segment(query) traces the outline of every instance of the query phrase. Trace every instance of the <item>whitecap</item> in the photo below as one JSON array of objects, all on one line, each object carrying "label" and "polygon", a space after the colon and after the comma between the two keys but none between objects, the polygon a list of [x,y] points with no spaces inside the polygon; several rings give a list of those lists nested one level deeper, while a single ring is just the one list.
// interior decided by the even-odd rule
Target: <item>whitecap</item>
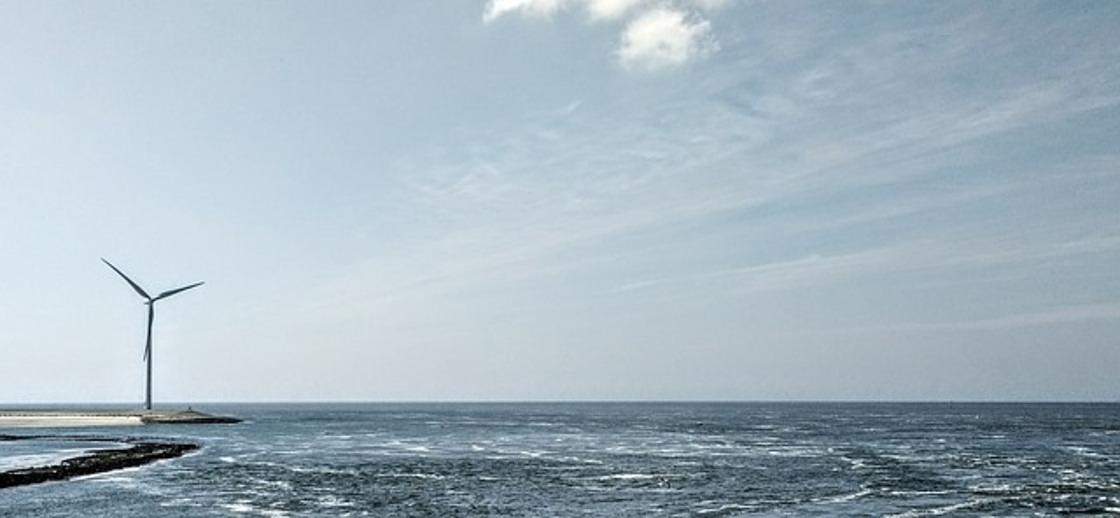
[{"label": "whitecap", "polygon": [[104,482],[124,482],[129,483],[135,480],[131,477],[121,475],[136,472],[142,468],[138,467],[121,468],[104,472],[74,477],[70,479],[75,481],[90,480],[98,480]]},{"label": "whitecap", "polygon": [[318,505],[329,508],[348,507],[352,507],[356,504],[352,502],[333,495],[326,495],[318,499]]},{"label": "whitecap", "polygon": [[254,511],[254,507],[250,505],[248,501],[238,501],[233,503],[227,504],[223,504],[220,506],[234,513],[249,513]]},{"label": "whitecap", "polygon": [[728,511],[741,510],[748,510],[752,508],[747,505],[730,503],[732,504],[724,504],[714,508],[705,508],[697,510],[696,514],[702,515],[716,513],[723,513]]},{"label": "whitecap", "polygon": [[596,477],[600,480],[642,480],[653,479],[659,477],[667,477],[672,475],[658,475],[650,474],[628,473],[622,474],[615,474]]},{"label": "whitecap", "polygon": [[428,473],[386,473],[375,475],[376,477],[387,478],[413,478],[433,480],[440,480],[446,477],[441,475]]},{"label": "whitecap", "polygon": [[926,516],[939,516],[944,515],[958,511],[972,508],[991,501],[987,499],[975,499],[945,506],[926,509],[912,510],[897,514],[886,515],[886,518],[908,518]]},{"label": "whitecap", "polygon": [[839,459],[849,463],[852,469],[862,469],[867,468],[866,461],[845,456],[840,456]]},{"label": "whitecap", "polygon": [[828,498],[823,502],[832,503],[843,503],[858,499],[873,493],[872,489],[864,488],[854,493],[841,495],[829,498]]}]

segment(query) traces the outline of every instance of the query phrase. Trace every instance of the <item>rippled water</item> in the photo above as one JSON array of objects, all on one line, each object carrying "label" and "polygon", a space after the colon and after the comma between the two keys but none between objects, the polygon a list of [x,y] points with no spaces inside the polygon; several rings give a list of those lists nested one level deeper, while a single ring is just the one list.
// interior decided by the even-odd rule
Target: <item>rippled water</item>
[{"label": "rippled water", "polygon": [[[770,515],[983,515],[1120,514],[1120,404],[619,404],[393,404],[211,407],[207,410],[239,415],[248,422],[230,426],[161,426],[78,431],[82,433],[191,438],[204,446],[200,452],[187,457],[74,481],[0,490],[0,515],[55,516],[152,516],[244,514],[262,516],[382,515],[645,516],[654,514],[709,516]],[[38,453],[0,443],[0,459]]]}]

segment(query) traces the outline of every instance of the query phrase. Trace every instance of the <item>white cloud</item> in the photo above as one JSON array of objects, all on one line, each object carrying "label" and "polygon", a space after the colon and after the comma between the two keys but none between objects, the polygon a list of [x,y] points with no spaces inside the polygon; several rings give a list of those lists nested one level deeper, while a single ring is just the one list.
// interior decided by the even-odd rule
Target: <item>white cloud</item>
[{"label": "white cloud", "polygon": [[716,10],[725,7],[729,4],[729,0],[691,0],[691,3],[702,9],[710,11]]},{"label": "white cloud", "polygon": [[584,0],[585,6],[591,19],[595,20],[610,19],[617,19],[628,13],[632,9],[639,5],[647,2],[647,0]]},{"label": "white cloud", "polygon": [[547,18],[563,10],[572,9],[583,7],[591,20],[602,20],[619,19],[631,12],[637,7],[643,4],[649,4],[653,0],[489,0],[482,19],[488,22],[507,14],[520,14],[528,17]]},{"label": "white cloud", "polygon": [[710,11],[726,6],[725,0],[681,0],[676,2],[651,0],[489,0],[482,18],[488,23],[508,14],[536,18],[549,18],[560,12],[581,8],[585,10],[589,21],[623,20],[626,24],[617,53],[621,64],[629,70],[654,70],[675,67],[716,49],[716,43],[711,34],[710,23],[702,17],[702,11]]},{"label": "white cloud", "polygon": [[530,17],[549,17],[556,13],[568,3],[566,0],[490,0],[483,15],[483,20],[489,22],[508,13],[518,13]]},{"label": "white cloud", "polygon": [[629,69],[654,70],[675,67],[683,64],[694,58],[702,56],[715,48],[710,32],[710,24],[705,20],[691,19],[685,12],[669,8],[657,8],[641,15],[629,23],[623,33],[618,55],[623,66]]}]

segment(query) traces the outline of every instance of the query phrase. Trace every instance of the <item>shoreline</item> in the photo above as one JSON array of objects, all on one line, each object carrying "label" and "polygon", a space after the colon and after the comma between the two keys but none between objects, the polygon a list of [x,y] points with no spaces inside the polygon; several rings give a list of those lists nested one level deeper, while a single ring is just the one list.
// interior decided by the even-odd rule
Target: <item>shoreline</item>
[{"label": "shoreline", "polygon": [[53,428],[88,427],[113,426],[139,426],[144,424],[140,417],[123,415],[117,416],[107,416],[58,415],[54,416],[32,415],[14,415],[5,413],[0,415],[0,428]]},{"label": "shoreline", "polygon": [[45,439],[88,442],[103,442],[124,444],[130,447],[100,450],[96,450],[65,459],[56,464],[14,469],[0,472],[0,488],[17,487],[55,481],[61,481],[128,468],[141,466],[160,460],[180,457],[199,448],[199,444],[183,442],[172,442],[135,438],[113,438],[77,436],[29,435],[0,435],[0,442],[11,441]]}]

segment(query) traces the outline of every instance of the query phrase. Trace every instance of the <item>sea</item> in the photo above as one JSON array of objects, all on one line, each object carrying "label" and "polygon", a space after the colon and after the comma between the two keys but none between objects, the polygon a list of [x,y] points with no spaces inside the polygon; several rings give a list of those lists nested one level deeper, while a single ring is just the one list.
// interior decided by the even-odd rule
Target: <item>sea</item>
[{"label": "sea", "polygon": [[[1120,404],[812,403],[379,403],[375,404],[207,405],[200,410],[245,418],[237,425],[164,425],[118,428],[4,431],[8,433],[74,434],[180,439],[199,443],[202,449],[184,457],[63,482],[0,489],[0,516],[68,517],[249,516],[701,516],[1032,516],[1120,514]],[[0,470],[53,462],[105,444],[46,439],[0,443]]]}]

